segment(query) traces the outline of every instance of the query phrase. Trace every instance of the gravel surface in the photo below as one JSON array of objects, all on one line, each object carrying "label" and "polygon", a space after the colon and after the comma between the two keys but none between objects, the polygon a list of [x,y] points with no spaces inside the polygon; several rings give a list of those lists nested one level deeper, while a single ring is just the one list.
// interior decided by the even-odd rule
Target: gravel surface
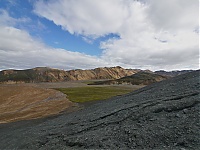
[{"label": "gravel surface", "polygon": [[178,76],[174,78],[150,85],[126,95],[115,97],[106,101],[101,101],[76,112],[61,115],[50,118],[28,121],[24,121],[0,125],[0,149],[128,149],[148,149],[177,150],[200,149],[200,111],[199,88],[200,88],[199,75],[200,71],[197,71]]}]

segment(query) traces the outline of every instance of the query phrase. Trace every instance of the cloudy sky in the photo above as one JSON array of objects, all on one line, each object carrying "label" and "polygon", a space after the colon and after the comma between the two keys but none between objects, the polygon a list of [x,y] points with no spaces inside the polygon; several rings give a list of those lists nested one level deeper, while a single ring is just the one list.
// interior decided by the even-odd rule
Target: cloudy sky
[{"label": "cloudy sky", "polygon": [[137,68],[155,70],[199,69],[199,0],[0,0],[0,70],[9,69],[24,69],[42,66],[64,69],[86,69],[98,67],[121,66],[127,68]]}]

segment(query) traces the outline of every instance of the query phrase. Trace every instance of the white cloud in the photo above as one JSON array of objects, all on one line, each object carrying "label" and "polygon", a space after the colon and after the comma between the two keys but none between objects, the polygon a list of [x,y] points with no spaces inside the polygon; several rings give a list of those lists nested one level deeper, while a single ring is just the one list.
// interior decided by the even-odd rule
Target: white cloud
[{"label": "white cloud", "polygon": [[30,19],[28,18],[17,18],[19,19],[13,18],[11,17],[6,10],[2,9],[0,9],[0,17],[1,15],[0,20],[0,25],[6,25],[4,24],[11,26],[15,26],[17,24],[22,23],[26,23],[30,21]]},{"label": "white cloud", "polygon": [[39,50],[43,48],[43,44],[38,41],[37,41],[30,36],[27,32],[19,29],[17,29],[13,27],[4,26],[0,26],[0,48],[2,51],[11,52],[24,52],[28,51]]},{"label": "white cloud", "polygon": [[193,28],[198,27],[198,17],[199,19],[198,12],[199,4],[198,0],[158,0],[160,1],[154,0],[146,0],[149,6],[148,12],[147,12],[152,22],[158,29],[162,28],[164,29],[176,31],[176,30],[189,29]]},{"label": "white cloud", "polygon": [[34,12],[40,16],[41,16],[53,21],[56,24],[62,26],[62,28],[68,31],[72,34],[76,33],[77,34],[88,35],[96,37],[111,33],[116,33],[120,27],[123,23],[122,21],[126,19],[127,16],[128,18],[129,13],[127,9],[126,9],[128,1],[125,3],[121,0],[100,0],[102,1],[96,0],[60,0],[56,1],[39,1],[35,4],[35,8]]},{"label": "white cloud", "polygon": [[[5,21],[0,23],[0,70],[12,68],[17,69],[32,68],[38,66],[45,66],[64,69],[87,68],[93,68],[99,66],[104,66],[107,64],[96,57],[76,52],[73,52],[62,49],[57,49],[46,46],[43,42],[33,38],[29,33],[23,30],[15,28],[16,27],[11,26],[10,21],[11,20],[13,25],[16,20],[8,15],[8,13],[4,11],[3,15]],[[2,18],[2,14],[1,13],[0,18]]]},{"label": "white cloud", "polygon": [[195,31],[199,28],[198,18],[199,20],[198,8],[198,0],[143,0],[139,1],[135,0],[48,0],[41,0],[34,3],[34,12],[38,15],[52,21],[56,24],[72,34],[79,35],[88,43],[92,43],[95,38],[101,37],[112,33],[117,34],[119,38],[112,38],[105,41],[101,42],[100,47],[103,51],[100,58],[92,56],[60,49],[51,48],[43,44],[42,42],[35,39],[26,31],[13,27],[16,23],[27,19],[21,18],[17,19],[11,18],[6,11],[0,9],[0,66],[4,66],[0,69],[13,68],[28,68],[38,66],[45,66],[56,67],[64,69],[77,68],[89,68],[101,66],[113,66],[120,65],[123,67],[149,69],[165,69],[169,70],[174,69],[195,69],[199,68],[199,32]]},{"label": "white cloud", "polygon": [[101,48],[103,51],[101,58],[102,59],[111,64],[121,65],[125,67],[129,67],[133,68],[136,67],[158,69],[186,69],[190,68],[197,69],[198,67],[199,50],[198,39],[199,34],[193,31],[198,28],[198,0],[143,0],[139,1],[131,0],[123,1],[125,0],[69,0],[59,0],[57,1],[40,1],[36,3],[34,12],[40,16],[51,20],[56,24],[62,26],[63,29],[68,31],[72,34],[78,34],[86,38],[91,36],[96,37],[103,36],[110,33],[118,34],[120,38],[118,39],[110,39],[101,43]]},{"label": "white cloud", "polygon": [[16,21],[17,20],[9,16],[9,14],[7,13],[8,12],[2,9],[0,9],[0,17],[1,15],[0,20],[0,25],[5,24],[10,25],[14,25]]}]

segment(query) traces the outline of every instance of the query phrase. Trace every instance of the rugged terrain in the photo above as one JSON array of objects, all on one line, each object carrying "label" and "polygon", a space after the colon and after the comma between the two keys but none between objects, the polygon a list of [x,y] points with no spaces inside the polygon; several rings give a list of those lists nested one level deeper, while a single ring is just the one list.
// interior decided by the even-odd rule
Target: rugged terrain
[{"label": "rugged terrain", "polygon": [[128,149],[161,149],[167,150],[171,149],[176,150],[180,150],[191,149],[196,150],[200,148],[200,117],[199,111],[200,107],[199,92],[200,85],[199,80],[199,76],[200,70],[182,75],[150,85],[126,95],[115,97],[106,101],[101,101],[82,110],[68,114],[64,114],[53,118],[36,120],[34,121],[25,121],[0,125],[0,149]]},{"label": "rugged terrain", "polygon": [[153,72],[160,75],[171,77],[173,77],[183,74],[188,73],[193,71],[195,70],[182,70],[172,71],[168,71],[161,70]]},{"label": "rugged terrain", "polygon": [[105,85],[120,84],[124,84],[141,85],[147,85],[157,82],[158,82],[166,79],[170,77],[168,77],[156,74],[152,72],[145,72],[141,71],[139,72],[134,74],[130,76],[123,77],[119,79],[110,80],[104,81],[100,81],[91,83],[90,85],[103,85],[101,84]]},{"label": "rugged terrain", "polygon": [[119,66],[115,67],[111,67],[97,68],[89,70],[73,70],[67,71],[67,77],[68,75],[71,79],[72,80],[83,80],[100,79],[116,79],[127,76],[131,75],[140,71],[139,69],[125,69]]},{"label": "rugged terrain", "polygon": [[23,70],[6,70],[0,71],[0,83],[22,83],[47,82],[56,82],[71,81],[82,80],[101,79],[117,79],[122,77],[131,75],[140,71],[141,70],[135,69],[125,69],[121,67],[117,66],[118,67],[110,67],[98,68],[87,70],[81,70],[81,69],[65,71],[64,70],[54,69],[46,67],[40,67],[31,69]]}]

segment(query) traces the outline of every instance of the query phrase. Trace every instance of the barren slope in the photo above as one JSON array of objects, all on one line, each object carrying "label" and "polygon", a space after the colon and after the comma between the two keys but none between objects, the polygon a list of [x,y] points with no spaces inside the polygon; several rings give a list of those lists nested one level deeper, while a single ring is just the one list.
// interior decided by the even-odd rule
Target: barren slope
[{"label": "barren slope", "polygon": [[199,111],[200,107],[199,92],[200,85],[199,80],[199,71],[196,71],[150,85],[124,96],[119,96],[106,101],[102,101],[83,110],[66,115],[65,114],[49,120],[34,122],[29,121],[0,125],[0,149],[84,149],[150,149],[161,149],[167,150],[171,149],[176,150],[192,149],[196,150],[200,148],[200,121]]},{"label": "barren slope", "polygon": [[64,70],[54,69],[46,67],[40,67],[31,69],[23,70],[6,70],[0,71],[0,83],[24,83],[47,82],[54,82],[71,81],[82,80],[101,79],[115,79],[131,75],[141,70],[136,69],[125,69],[121,67],[117,66],[118,67],[110,67],[98,68],[86,70],[81,70],[81,69],[65,71]]},{"label": "barren slope", "polygon": [[62,93],[55,90],[49,89],[38,88],[29,86],[22,86],[7,85],[3,86],[0,86],[0,123],[2,123],[20,120],[28,119],[32,119],[46,116],[59,113],[60,112],[72,105],[72,103],[66,99],[66,95]]},{"label": "barren slope", "polygon": [[99,81],[91,83],[90,85],[104,85],[108,84],[106,85],[117,84],[127,84],[131,85],[129,84],[136,85],[147,85],[157,82],[158,82],[166,79],[170,77],[168,77],[160,75],[150,72],[145,72],[141,71],[139,72],[134,74],[130,76],[123,77],[119,79],[103,81]]},{"label": "barren slope", "polygon": [[119,66],[115,67],[111,67],[97,68],[89,70],[73,70],[65,72],[68,74],[66,76],[72,80],[83,80],[100,79],[116,79],[127,76],[131,75],[141,70],[133,69],[125,69]]}]

